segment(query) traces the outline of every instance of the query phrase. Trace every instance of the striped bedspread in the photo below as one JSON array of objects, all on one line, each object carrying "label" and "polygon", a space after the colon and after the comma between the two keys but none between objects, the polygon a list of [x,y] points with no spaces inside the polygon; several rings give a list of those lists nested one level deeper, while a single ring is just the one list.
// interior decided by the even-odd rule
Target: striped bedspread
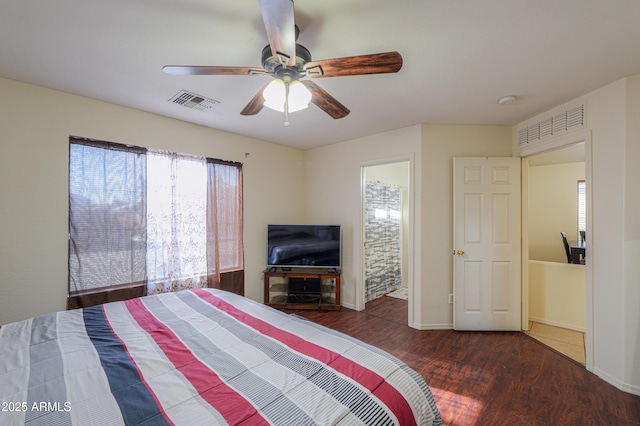
[{"label": "striped bedspread", "polygon": [[426,425],[442,423],[431,393],[421,376],[391,355],[345,335],[228,292],[210,289],[200,289],[152,296],[77,310],[54,313],[0,327],[0,425],[165,425],[356,425]]}]

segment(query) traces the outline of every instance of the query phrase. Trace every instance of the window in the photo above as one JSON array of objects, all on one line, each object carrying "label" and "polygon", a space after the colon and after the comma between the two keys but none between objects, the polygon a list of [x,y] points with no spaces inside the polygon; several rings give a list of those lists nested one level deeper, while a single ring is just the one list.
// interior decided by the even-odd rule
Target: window
[{"label": "window", "polygon": [[586,232],[586,186],[584,180],[579,180],[578,183],[578,235],[580,235],[580,231]]},{"label": "window", "polygon": [[242,225],[242,164],[118,144],[71,138],[69,162],[69,307],[78,307],[150,294],[199,287],[220,287],[220,273],[243,270]]}]

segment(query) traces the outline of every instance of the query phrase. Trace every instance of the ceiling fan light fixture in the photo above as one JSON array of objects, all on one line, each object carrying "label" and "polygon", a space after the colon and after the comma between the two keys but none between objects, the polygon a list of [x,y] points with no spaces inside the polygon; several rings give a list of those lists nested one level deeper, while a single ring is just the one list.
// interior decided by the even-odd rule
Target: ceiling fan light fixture
[{"label": "ceiling fan light fixture", "polygon": [[289,107],[289,112],[293,112],[301,110],[307,108],[312,99],[312,95],[308,88],[298,80],[294,80],[289,87],[289,99],[288,103]]},{"label": "ceiling fan light fixture", "polygon": [[[287,82],[279,78],[275,78],[263,91],[264,105],[269,108],[281,112],[285,112],[285,105],[288,105],[287,112],[290,113],[295,112],[307,108],[312,98],[312,95],[305,85],[298,80],[294,80]],[[288,101],[286,98],[288,90]]]}]

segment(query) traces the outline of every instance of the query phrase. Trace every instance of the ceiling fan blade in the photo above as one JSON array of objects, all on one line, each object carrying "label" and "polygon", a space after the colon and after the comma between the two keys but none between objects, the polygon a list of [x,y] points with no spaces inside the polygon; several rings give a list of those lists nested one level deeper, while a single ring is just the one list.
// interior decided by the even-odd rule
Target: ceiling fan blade
[{"label": "ceiling fan blade", "polygon": [[294,7],[293,0],[260,0],[259,2],[264,23],[272,54],[276,58],[283,64],[289,66],[295,66],[296,58],[296,51]]},{"label": "ceiling fan blade", "polygon": [[309,89],[312,94],[312,102],[321,109],[335,119],[339,119],[347,116],[351,111],[343,105],[327,92],[312,81],[304,80],[300,81]]},{"label": "ceiling fan blade", "polygon": [[393,73],[397,72],[402,68],[403,62],[402,56],[397,52],[387,52],[381,53],[315,61],[308,62],[304,66],[308,77],[327,77],[348,76],[368,74]]},{"label": "ceiling fan blade", "polygon": [[239,67],[217,66],[182,66],[168,65],[163,67],[163,71],[168,74],[180,76],[197,75],[243,75],[264,74],[267,72],[264,68],[256,67]]},{"label": "ceiling fan blade", "polygon": [[268,84],[256,93],[256,94],[240,113],[242,115],[249,116],[258,114],[263,108],[264,104],[263,92],[267,88]]}]

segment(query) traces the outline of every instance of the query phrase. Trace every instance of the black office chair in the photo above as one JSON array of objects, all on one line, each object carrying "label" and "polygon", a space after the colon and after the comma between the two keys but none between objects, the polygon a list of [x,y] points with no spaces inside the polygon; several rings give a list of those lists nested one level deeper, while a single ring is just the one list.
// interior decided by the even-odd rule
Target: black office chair
[{"label": "black office chair", "polygon": [[568,263],[572,263],[571,249],[570,248],[568,240],[564,231],[561,231],[561,235],[562,237],[565,250],[567,257],[567,259]]}]

